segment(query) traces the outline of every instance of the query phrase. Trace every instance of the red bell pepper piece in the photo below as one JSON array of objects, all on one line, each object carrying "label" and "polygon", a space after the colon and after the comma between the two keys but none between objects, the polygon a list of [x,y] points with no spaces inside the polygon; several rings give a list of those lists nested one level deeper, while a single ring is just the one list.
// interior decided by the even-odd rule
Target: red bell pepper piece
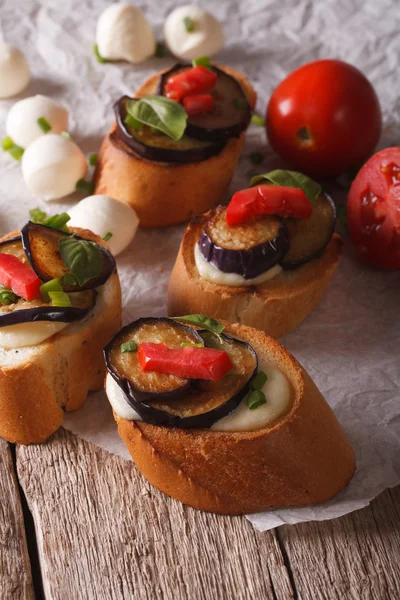
[{"label": "red bell pepper piece", "polygon": [[179,73],[170,77],[167,82],[165,89],[167,97],[179,102],[184,97],[190,94],[196,94],[210,90],[215,85],[217,77],[217,73],[200,65]]},{"label": "red bell pepper piece", "polygon": [[190,379],[203,379],[218,382],[233,366],[228,354],[224,351],[209,348],[187,347],[180,349],[170,348],[164,343],[143,343],[139,345],[138,354],[138,358],[140,367],[142,371],[154,371],[160,373],[170,374],[179,377]]},{"label": "red bell pepper piece", "polygon": [[40,292],[41,281],[33,270],[14,255],[0,253],[0,284],[7,288],[11,288],[14,293],[28,301],[34,299],[39,296]]},{"label": "red bell pepper piece", "polygon": [[212,111],[215,105],[215,100],[211,94],[196,94],[192,95],[186,96],[183,99],[183,104],[186,112],[188,116],[192,116],[205,113]]},{"label": "red bell pepper piece", "polygon": [[226,215],[227,225],[232,226],[242,224],[253,218],[258,216],[274,214],[286,217],[291,217],[301,219],[306,219],[310,217],[312,213],[312,204],[302,189],[298,188],[270,185],[260,185],[239,191],[234,194],[228,206]]}]

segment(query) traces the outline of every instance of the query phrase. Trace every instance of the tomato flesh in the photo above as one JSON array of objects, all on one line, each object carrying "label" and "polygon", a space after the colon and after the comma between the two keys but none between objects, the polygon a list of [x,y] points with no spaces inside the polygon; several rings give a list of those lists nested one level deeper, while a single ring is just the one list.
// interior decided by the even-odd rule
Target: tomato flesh
[{"label": "tomato flesh", "polygon": [[187,347],[180,349],[170,348],[164,343],[143,343],[139,345],[138,354],[138,358],[140,367],[142,371],[154,371],[160,373],[169,374],[188,379],[202,379],[217,382],[229,371],[234,368],[227,352],[209,348]]},{"label": "tomato flesh", "polygon": [[179,73],[170,77],[167,82],[165,87],[166,95],[169,98],[179,102],[185,97],[191,94],[197,94],[208,91],[215,85],[217,78],[217,73],[200,65]]},{"label": "tomato flesh", "polygon": [[0,253],[0,284],[7,288],[11,288],[14,293],[26,300],[32,300],[39,296],[40,292],[41,281],[33,270],[22,262],[20,259],[13,255]]},{"label": "tomato flesh", "polygon": [[239,191],[234,194],[228,206],[226,214],[227,225],[232,226],[242,224],[255,217],[271,214],[301,219],[306,219],[310,217],[312,213],[312,206],[310,201],[302,189],[289,187],[270,185],[260,185]]},{"label": "tomato flesh", "polygon": [[362,168],[353,182],[348,195],[347,212],[350,237],[360,255],[373,265],[389,269],[400,270],[400,147],[383,149],[373,156]]},{"label": "tomato flesh", "polygon": [[183,98],[183,103],[186,113],[190,116],[211,112],[215,105],[215,100],[211,94],[198,94],[194,95],[190,95]]}]

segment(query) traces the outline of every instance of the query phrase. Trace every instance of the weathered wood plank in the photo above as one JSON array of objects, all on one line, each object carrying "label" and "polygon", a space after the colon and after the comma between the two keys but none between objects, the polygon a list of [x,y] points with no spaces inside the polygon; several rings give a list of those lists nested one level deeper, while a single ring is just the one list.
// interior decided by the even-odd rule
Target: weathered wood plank
[{"label": "weathered wood plank", "polygon": [[318,600],[354,599],[373,600],[392,600],[400,597],[400,486],[394,490],[387,490],[376,499],[367,507],[338,519],[318,523],[300,524],[294,527],[286,526],[281,528],[278,534],[285,548],[293,576],[294,583],[300,598]]},{"label": "weathered wood plank", "polygon": [[6,442],[0,439],[0,599],[5,600],[30,600],[34,598],[31,570],[25,534],[23,516],[10,448]]},{"label": "weathered wood plank", "polygon": [[36,525],[39,553],[41,560],[44,592],[47,599],[84,598],[109,599],[203,599],[261,599],[276,598],[285,600],[293,596],[283,558],[273,533],[263,534],[261,543],[258,535],[244,518],[226,518],[190,509],[164,496],[149,486],[133,465],[79,439],[62,429],[45,446],[19,447],[17,451],[18,474]]}]

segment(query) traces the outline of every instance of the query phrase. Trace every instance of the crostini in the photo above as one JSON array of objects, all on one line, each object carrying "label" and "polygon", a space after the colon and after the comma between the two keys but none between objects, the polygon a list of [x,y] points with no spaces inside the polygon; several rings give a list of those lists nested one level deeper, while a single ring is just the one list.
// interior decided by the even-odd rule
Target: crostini
[{"label": "crostini", "polygon": [[76,228],[67,231],[65,226],[68,216],[64,214],[49,218],[44,224],[29,222],[19,231],[8,234],[0,240],[0,436],[11,442],[26,444],[43,442],[62,425],[64,410],[71,411],[80,408],[90,390],[102,388],[105,368],[102,350],[121,326],[121,298],[120,285],[114,259],[100,238],[90,231]]},{"label": "crostini", "polygon": [[223,200],[236,167],[244,141],[244,137],[256,100],[256,93],[245,77],[231,68],[207,64],[198,64],[178,64],[167,70],[156,74],[146,81],[133,98],[124,96],[115,105],[116,120],[104,139],[99,155],[94,176],[95,194],[105,194],[130,204],[138,214],[141,227],[163,227],[190,220],[194,215],[209,209]]},{"label": "crostini", "polygon": [[223,514],[242,514],[281,506],[304,506],[325,501],[336,495],[348,484],[355,470],[354,452],[332,410],[303,368],[281,345],[263,332],[242,325],[228,325],[201,315],[188,315],[179,319],[159,318],[142,318],[123,328],[105,349],[107,372],[105,387],[120,434],[138,468],[150,483],[168,495],[195,508]]},{"label": "crostini", "polygon": [[328,284],[337,266],[342,251],[342,238],[334,232],[336,217],[335,205],[329,196],[323,193],[318,184],[298,173],[278,170],[255,178],[253,187],[236,193],[227,207],[221,206],[195,218],[185,232],[170,280],[168,294],[168,312],[170,316],[196,312],[208,314],[231,323],[240,323],[260,329],[277,338],[294,329],[314,308]]}]

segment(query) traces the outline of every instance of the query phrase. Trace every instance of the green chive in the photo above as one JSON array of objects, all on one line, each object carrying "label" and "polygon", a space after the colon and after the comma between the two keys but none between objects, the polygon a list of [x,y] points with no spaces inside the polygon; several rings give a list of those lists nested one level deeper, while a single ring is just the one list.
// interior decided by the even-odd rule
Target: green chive
[{"label": "green chive", "polygon": [[252,390],[261,390],[267,381],[268,377],[266,373],[260,370],[251,382],[250,386]]},{"label": "green chive", "polygon": [[136,342],[132,340],[133,341],[124,342],[126,343],[121,344],[121,352],[124,353],[129,352],[133,352],[137,351],[137,346]]},{"label": "green chive", "polygon": [[67,139],[72,140],[73,138],[71,134],[67,131],[63,131],[61,132],[61,136],[62,136]]},{"label": "green chive", "polygon": [[107,232],[103,237],[102,239],[107,242],[108,241],[110,240],[113,235],[113,233],[111,232]]},{"label": "green chive", "polygon": [[156,46],[155,55],[158,58],[163,58],[169,55],[169,52],[166,46],[161,42],[157,42]]},{"label": "green chive", "polygon": [[30,219],[33,223],[42,223],[46,218],[47,217],[47,213],[43,211],[39,208],[34,208],[29,211]]},{"label": "green chive", "polygon": [[49,291],[48,294],[50,298],[52,305],[58,307],[66,307],[71,306],[71,301],[68,295],[68,294],[63,291]]},{"label": "green chive", "polygon": [[48,133],[52,128],[50,124],[44,117],[41,117],[37,119],[37,123],[44,133]]},{"label": "green chive", "polygon": [[74,286],[78,285],[78,283],[76,277],[73,275],[68,273],[64,275],[61,280],[63,286]]},{"label": "green chive", "polygon": [[4,151],[9,151],[14,145],[14,143],[11,137],[8,136],[4,138],[3,139],[1,143],[1,144]]},{"label": "green chive", "polygon": [[192,63],[193,67],[200,66],[202,66],[209,69],[211,68],[210,58],[207,56],[203,56],[193,60]]},{"label": "green chive", "polygon": [[49,302],[50,300],[50,292],[63,292],[63,289],[59,278],[55,278],[42,284],[40,287],[40,291],[42,295],[44,302]]},{"label": "green chive", "polygon": [[42,224],[46,226],[56,230],[60,230],[66,232],[70,232],[66,224],[71,218],[67,213],[64,212],[59,214],[54,215],[42,221]]},{"label": "green chive", "polygon": [[181,348],[188,347],[193,347],[204,348],[204,343],[196,343],[182,342],[181,344]]},{"label": "green chive", "polygon": [[94,153],[89,155],[89,162],[90,166],[95,166],[97,162],[98,158],[98,155]]},{"label": "green chive", "polygon": [[83,179],[78,180],[78,181],[76,185],[76,189],[83,192],[89,194],[87,195],[92,195],[94,191],[94,186],[93,182],[90,182]]},{"label": "green chive", "polygon": [[8,305],[17,302],[19,298],[16,294],[12,292],[12,290],[5,288],[2,286],[0,286],[0,304],[4,305]]},{"label": "green chive", "polygon": [[259,152],[251,152],[249,155],[249,160],[255,165],[260,165],[264,160],[264,155]]},{"label": "green chive", "polygon": [[247,395],[247,405],[250,410],[253,410],[264,404],[266,404],[266,399],[265,395],[262,391],[258,390],[252,390],[254,391],[250,391]]},{"label": "green chive", "polygon": [[190,33],[194,31],[195,26],[194,25],[194,21],[189,17],[185,17],[183,20],[186,31]]},{"label": "green chive", "polygon": [[141,129],[142,125],[143,124],[131,115],[129,114],[125,117],[124,121],[126,125],[133,128],[138,131]]},{"label": "green chive", "polygon": [[244,109],[248,107],[248,103],[246,99],[244,98],[236,97],[233,99],[233,103],[236,109]]},{"label": "green chive", "polygon": [[97,44],[94,44],[93,47],[93,52],[98,62],[103,64],[109,62],[109,61],[101,56]]},{"label": "green chive", "polygon": [[255,125],[260,127],[264,127],[265,125],[265,121],[262,117],[255,113],[254,113],[251,118],[251,123]]},{"label": "green chive", "polygon": [[20,161],[22,157],[25,149],[15,144],[8,150],[8,151],[11,156],[16,160]]}]

